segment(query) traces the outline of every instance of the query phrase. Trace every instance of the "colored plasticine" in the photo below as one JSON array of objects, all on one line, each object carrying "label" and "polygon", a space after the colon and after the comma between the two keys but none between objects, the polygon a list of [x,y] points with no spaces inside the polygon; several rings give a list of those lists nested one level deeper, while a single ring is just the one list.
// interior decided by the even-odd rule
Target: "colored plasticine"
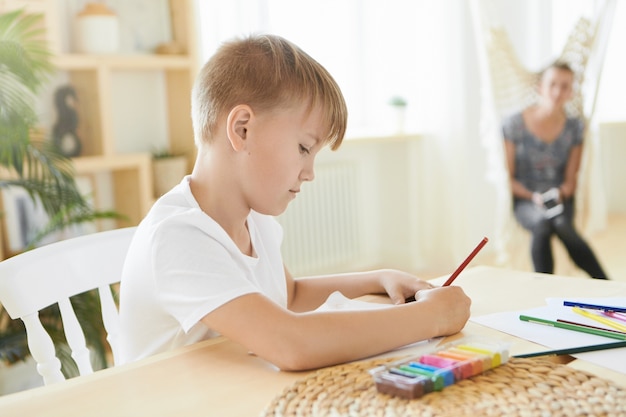
[{"label": "colored plasticine", "polygon": [[436,375],[440,376],[443,380],[444,386],[448,386],[453,384],[455,382],[455,378],[453,372],[447,369],[443,369],[428,365],[417,362],[410,362],[408,366],[412,368],[419,369],[432,375]]},{"label": "colored plasticine", "polygon": [[433,391],[433,385],[430,379],[423,377],[419,377],[409,378],[384,372],[376,375],[375,380],[376,387],[379,392],[391,395],[410,399],[419,398],[425,394]]},{"label": "colored plasticine", "polygon": [[433,372],[427,371],[407,365],[403,365],[399,367],[403,371],[416,374],[422,376],[430,378],[433,382],[434,389],[437,391],[443,390],[445,384],[443,376],[433,374]]},{"label": "colored plasticine", "polygon": [[415,378],[419,376],[416,372],[411,372],[395,367],[389,369],[389,372],[395,375],[397,375],[409,378]]},{"label": "colored plasticine", "polygon": [[510,357],[507,348],[502,343],[488,343],[476,342],[472,341],[443,346],[438,350],[409,359],[395,362],[391,364],[380,366],[369,371],[379,392],[409,399],[419,398],[427,393],[438,391],[459,381],[477,375],[507,362]]},{"label": "colored plasticine", "polygon": [[477,375],[483,372],[483,361],[475,358],[469,358],[465,355],[460,355],[449,350],[444,350],[436,353],[437,355],[459,361],[459,365],[465,367],[472,376]]},{"label": "colored plasticine", "polygon": [[470,377],[474,375],[474,370],[472,364],[466,361],[460,360],[456,358],[450,357],[448,354],[447,356],[445,351],[439,351],[432,354],[436,356],[453,361],[455,363],[452,365],[457,372],[455,375],[460,375],[459,379],[465,379]]},{"label": "colored plasticine", "polygon": [[468,367],[456,360],[448,358],[443,357],[436,354],[427,354],[420,357],[419,362],[429,365],[435,366],[441,368],[450,368],[451,371],[454,372],[456,380],[464,379],[470,377],[472,373],[471,365]]},{"label": "colored plasticine", "polygon": [[456,361],[431,354],[426,354],[419,357],[419,362],[422,363],[440,368],[448,368],[452,367],[456,365]]},{"label": "colored plasticine", "polygon": [[473,352],[485,354],[492,356],[492,361],[493,367],[500,366],[503,362],[501,353],[497,352],[484,348],[473,345],[464,345],[462,344],[455,347]]},{"label": "colored plasticine", "polygon": [[483,371],[493,368],[493,360],[491,355],[484,354],[454,347],[447,350],[453,352],[457,354],[466,356],[469,358],[473,358],[477,359],[482,360],[483,364]]}]

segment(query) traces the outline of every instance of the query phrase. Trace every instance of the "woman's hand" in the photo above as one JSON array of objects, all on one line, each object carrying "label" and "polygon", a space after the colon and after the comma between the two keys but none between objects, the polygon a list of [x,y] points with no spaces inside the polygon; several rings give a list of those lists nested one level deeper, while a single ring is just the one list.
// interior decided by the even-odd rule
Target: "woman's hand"
[{"label": "woman's hand", "polygon": [[394,304],[401,304],[405,303],[405,300],[415,296],[418,291],[435,288],[432,284],[411,274],[397,270],[389,269],[379,271],[380,275],[380,283]]},{"label": "woman's hand", "polygon": [[532,193],[532,197],[531,199],[536,206],[540,207],[544,207],[544,203],[543,198],[540,193],[536,192],[534,192]]}]

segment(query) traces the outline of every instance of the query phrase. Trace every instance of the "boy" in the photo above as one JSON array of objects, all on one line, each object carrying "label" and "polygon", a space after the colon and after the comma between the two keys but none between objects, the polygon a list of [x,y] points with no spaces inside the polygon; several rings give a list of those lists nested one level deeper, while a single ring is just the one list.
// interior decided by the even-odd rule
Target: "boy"
[{"label": "boy", "polygon": [[[225,43],[203,67],[192,91],[192,115],[198,155],[192,174],[159,200],[138,228],[128,254],[121,285],[122,363],[218,335],[228,337],[285,371],[311,369],[367,357],[417,341],[461,331],[469,316],[470,300],[459,287],[433,288],[431,284],[403,272],[390,270],[294,279],[282,262],[280,251],[282,229],[272,216],[280,215],[297,195],[303,182],[313,180],[315,155],[326,144],[334,150],[340,146],[346,128],[347,109],[338,85],[324,68],[296,46],[278,36],[263,35]],[[371,293],[387,293],[397,306],[372,311],[344,312],[313,312],[336,290],[351,298]],[[414,295],[417,301],[404,304],[405,299]]]}]

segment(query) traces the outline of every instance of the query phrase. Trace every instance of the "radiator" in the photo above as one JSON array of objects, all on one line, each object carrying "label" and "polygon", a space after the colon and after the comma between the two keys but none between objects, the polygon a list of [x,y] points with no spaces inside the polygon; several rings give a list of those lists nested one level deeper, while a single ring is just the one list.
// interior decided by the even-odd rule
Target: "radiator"
[{"label": "radiator", "polygon": [[359,168],[356,163],[349,161],[336,161],[317,165],[315,171],[315,180],[311,183],[305,183],[297,197],[282,215],[277,218],[285,230],[282,250],[284,261],[293,276],[304,276],[338,272],[355,269],[364,262],[363,241],[360,213]]}]

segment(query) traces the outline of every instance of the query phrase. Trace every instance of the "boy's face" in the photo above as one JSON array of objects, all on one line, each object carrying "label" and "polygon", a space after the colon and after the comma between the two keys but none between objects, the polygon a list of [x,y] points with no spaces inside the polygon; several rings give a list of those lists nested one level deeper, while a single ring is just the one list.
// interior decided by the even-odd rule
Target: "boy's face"
[{"label": "boy's face", "polygon": [[244,194],[250,208],[263,214],[280,215],[300,191],[302,182],[314,180],[314,158],[323,145],[324,131],[319,109],[307,112],[307,106],[301,105],[286,109],[277,109],[270,112],[254,113],[251,117],[246,130],[246,151],[242,156],[244,160],[244,175],[242,179]]}]

